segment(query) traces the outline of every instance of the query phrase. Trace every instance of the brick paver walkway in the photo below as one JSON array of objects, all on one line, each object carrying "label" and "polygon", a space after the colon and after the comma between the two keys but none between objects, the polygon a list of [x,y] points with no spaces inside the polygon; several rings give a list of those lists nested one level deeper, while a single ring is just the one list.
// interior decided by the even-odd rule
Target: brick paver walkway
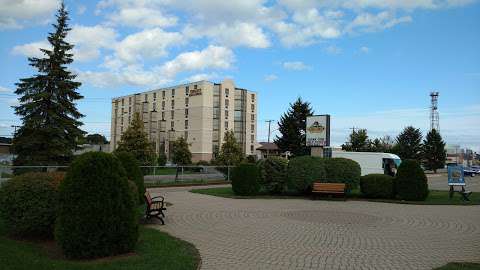
[{"label": "brick paver walkway", "polygon": [[202,259],[202,269],[402,269],[431,269],[453,261],[480,262],[480,206],[426,206],[350,201],[337,201],[290,199],[230,199],[190,193],[185,188],[152,189],[153,193],[165,195],[166,200],[174,204],[167,211],[166,225],[155,227],[192,243],[199,249]]}]

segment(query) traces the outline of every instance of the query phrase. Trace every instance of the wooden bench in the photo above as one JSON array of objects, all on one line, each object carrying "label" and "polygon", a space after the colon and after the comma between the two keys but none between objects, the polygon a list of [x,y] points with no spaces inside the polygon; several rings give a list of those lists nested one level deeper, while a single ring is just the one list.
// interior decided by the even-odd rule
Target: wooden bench
[{"label": "wooden bench", "polygon": [[328,195],[343,195],[344,199],[346,199],[346,185],[343,183],[324,183],[314,182],[312,188],[312,194],[315,195],[327,194]]},{"label": "wooden bench", "polygon": [[149,192],[147,190],[144,194],[144,198],[146,203],[147,208],[146,209],[146,218],[149,219],[153,217],[157,218],[161,221],[162,225],[164,225],[164,221],[165,215],[163,211],[166,210],[165,206],[164,197],[162,196],[157,196],[152,198]]}]

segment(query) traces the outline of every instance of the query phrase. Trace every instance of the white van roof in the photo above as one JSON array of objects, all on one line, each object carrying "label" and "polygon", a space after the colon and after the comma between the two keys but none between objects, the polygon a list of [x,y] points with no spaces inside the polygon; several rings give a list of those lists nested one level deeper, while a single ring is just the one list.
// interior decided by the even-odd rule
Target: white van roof
[{"label": "white van roof", "polygon": [[374,152],[356,152],[338,151],[332,151],[332,153],[337,153],[341,154],[343,153],[347,155],[369,156],[376,156],[384,158],[396,159],[400,159],[400,157],[398,155],[390,153]]}]

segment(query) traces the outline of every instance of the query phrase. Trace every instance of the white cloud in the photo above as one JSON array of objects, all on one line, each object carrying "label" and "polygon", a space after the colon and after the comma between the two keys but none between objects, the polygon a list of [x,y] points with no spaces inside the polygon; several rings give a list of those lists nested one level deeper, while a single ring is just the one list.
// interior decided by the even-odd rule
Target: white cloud
[{"label": "white cloud", "polygon": [[126,37],[116,45],[116,56],[121,60],[130,63],[134,63],[146,57],[156,58],[168,55],[167,54],[167,48],[171,46],[184,44],[185,40],[182,35],[176,32],[166,32],[159,28],[155,28],[151,29],[147,29],[130,35]]},{"label": "white cloud", "polygon": [[359,49],[360,52],[366,54],[370,52],[371,50],[369,47],[363,46]]},{"label": "white cloud", "polygon": [[256,48],[266,48],[271,45],[269,40],[263,29],[254,23],[240,22],[236,22],[231,24],[222,23],[210,26],[198,26],[188,25],[184,31],[185,35],[192,38],[198,38],[203,36],[207,36],[216,43],[222,45],[230,47],[242,46]]},{"label": "white cloud", "polygon": [[274,74],[268,74],[270,75],[266,75],[264,78],[265,81],[273,81],[279,79],[277,78],[279,77]]},{"label": "white cloud", "polygon": [[58,0],[44,0],[40,1],[28,0],[20,1],[4,0],[0,0],[0,29],[16,29],[24,27],[24,25],[29,24],[42,23],[52,16],[55,10],[57,9],[59,2]]},{"label": "white cloud", "polygon": [[401,23],[407,23],[412,21],[412,18],[409,16],[396,17],[395,14],[389,11],[383,11],[376,14],[364,13],[358,14],[355,18],[350,24],[346,26],[346,32],[371,32],[383,30],[394,26]]},{"label": "white cloud", "polygon": [[176,25],[178,19],[174,16],[166,15],[160,10],[152,8],[142,7],[126,7],[122,8],[116,12],[108,15],[108,17],[111,23],[115,24],[131,26],[142,28],[147,27],[167,27]]},{"label": "white cloud", "polygon": [[327,47],[326,46],[325,51],[329,54],[336,55],[341,53],[342,51],[342,49],[334,45],[331,45]]},{"label": "white cloud", "polygon": [[43,52],[39,50],[41,49],[39,48],[47,49],[51,49],[51,48],[50,44],[46,41],[36,41],[38,42],[34,42],[16,46],[12,49],[12,53],[18,55],[24,55],[28,57],[35,57],[39,58],[45,56]]},{"label": "white cloud", "polygon": [[85,5],[79,5],[77,8],[77,14],[79,15],[83,15],[87,9]]},{"label": "white cloud", "polygon": [[207,81],[212,80],[219,77],[218,74],[213,72],[214,73],[203,73],[195,74],[183,80],[183,81],[188,82],[195,82],[205,80]]},{"label": "white cloud", "polygon": [[0,86],[0,93],[11,93],[14,92],[10,89],[5,87]]},{"label": "white cloud", "polygon": [[283,68],[284,68],[288,70],[293,70],[297,71],[311,69],[311,67],[307,65],[300,61],[293,61],[289,62],[285,62],[282,64]]},{"label": "white cloud", "polygon": [[174,59],[163,64],[159,69],[160,73],[165,75],[168,78],[172,78],[178,73],[185,71],[213,69],[226,69],[230,68],[235,60],[234,53],[229,49],[225,47],[211,45],[201,51],[196,51],[181,53]]}]

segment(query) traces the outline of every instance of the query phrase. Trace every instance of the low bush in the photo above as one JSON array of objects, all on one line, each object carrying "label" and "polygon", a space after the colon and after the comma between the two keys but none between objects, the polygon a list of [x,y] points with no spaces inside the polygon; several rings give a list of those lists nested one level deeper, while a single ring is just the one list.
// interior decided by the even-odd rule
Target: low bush
[{"label": "low bush", "polygon": [[143,195],[141,196],[139,196],[138,188],[135,182],[128,180],[128,185],[130,190],[134,196],[133,195],[134,204],[137,205],[142,204],[144,200],[143,199]]},{"label": "low bush", "polygon": [[359,183],[361,174],[361,170],[360,165],[356,162],[350,159],[342,158],[324,158],[326,175],[325,182],[334,183],[344,183],[347,185],[347,189],[351,190],[357,188]]},{"label": "low bush", "polygon": [[12,235],[21,237],[48,238],[52,237],[56,216],[56,211],[58,200],[58,186],[63,180],[63,173],[37,173],[26,173],[15,177],[3,183],[0,189],[0,214],[5,223],[8,232]]},{"label": "low bush", "polygon": [[258,167],[254,164],[246,163],[242,163],[232,169],[231,175],[232,187],[233,190],[236,195],[254,195],[258,193],[260,189]]},{"label": "low bush", "polygon": [[167,157],[166,157],[165,153],[161,152],[158,155],[157,161],[157,165],[160,166],[165,166],[167,161]]},{"label": "low bush", "polygon": [[289,187],[303,193],[308,192],[311,188],[312,184],[317,181],[324,182],[326,178],[325,164],[324,159],[318,157],[306,156],[301,156],[291,159],[289,162],[287,171],[288,177],[288,183]]},{"label": "low bush", "polygon": [[401,164],[398,169],[396,177],[396,186],[397,194],[400,199],[407,200],[418,201],[425,200],[428,195],[428,181],[426,176],[418,161],[414,160],[403,160]]},{"label": "low bush", "polygon": [[371,198],[384,198],[389,199],[395,197],[395,178],[388,175],[380,174],[371,174],[360,177],[360,186],[361,192],[364,197]]},{"label": "low bush", "polygon": [[89,152],[79,156],[74,160],[67,173],[65,179],[60,186],[59,195],[59,209],[55,232],[55,238],[66,257],[75,259],[103,257],[126,253],[133,250],[138,238],[138,230],[137,207],[134,203],[134,195],[129,187],[126,173],[119,160],[113,155],[100,152]]},{"label": "low bush", "polygon": [[132,181],[136,184],[137,188],[137,193],[136,191],[137,199],[137,203],[143,204],[143,196],[145,192],[144,181],[143,174],[138,162],[133,154],[126,152],[115,152],[115,156],[118,158],[126,172],[128,180]]},{"label": "low bush", "polygon": [[287,176],[288,160],[284,158],[278,157],[269,157],[260,163],[259,162],[260,177],[261,181],[260,182],[261,186],[268,192],[272,194],[280,194],[285,190],[287,181]]}]

